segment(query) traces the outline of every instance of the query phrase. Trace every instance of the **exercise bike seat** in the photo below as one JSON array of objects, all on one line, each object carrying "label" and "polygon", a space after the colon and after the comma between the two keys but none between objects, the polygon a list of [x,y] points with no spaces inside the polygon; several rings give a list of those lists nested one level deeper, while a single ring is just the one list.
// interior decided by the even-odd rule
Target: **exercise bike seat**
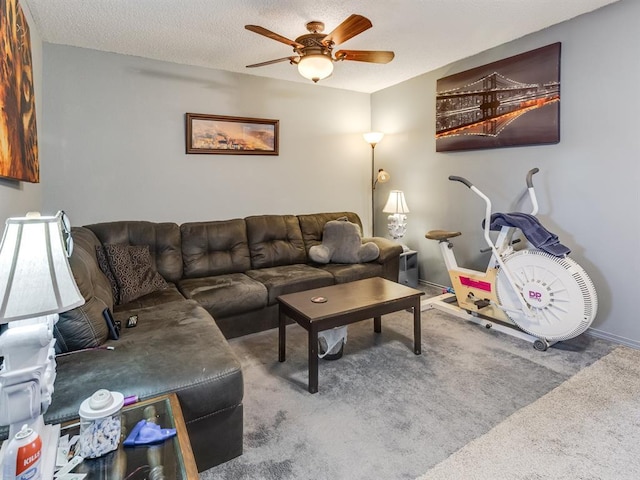
[{"label": "exercise bike seat", "polygon": [[424,235],[428,239],[440,241],[444,241],[454,237],[460,236],[462,232],[456,231],[457,232],[452,231],[438,230],[431,230]]}]

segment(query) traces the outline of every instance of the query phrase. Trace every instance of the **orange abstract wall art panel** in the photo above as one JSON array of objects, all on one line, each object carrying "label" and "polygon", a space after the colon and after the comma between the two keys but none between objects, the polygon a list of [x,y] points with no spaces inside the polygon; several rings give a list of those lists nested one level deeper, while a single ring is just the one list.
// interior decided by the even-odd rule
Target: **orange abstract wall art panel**
[{"label": "orange abstract wall art panel", "polygon": [[15,0],[0,0],[0,176],[35,183],[39,182],[39,169],[35,103],[33,87],[33,76],[29,27],[22,10]]}]

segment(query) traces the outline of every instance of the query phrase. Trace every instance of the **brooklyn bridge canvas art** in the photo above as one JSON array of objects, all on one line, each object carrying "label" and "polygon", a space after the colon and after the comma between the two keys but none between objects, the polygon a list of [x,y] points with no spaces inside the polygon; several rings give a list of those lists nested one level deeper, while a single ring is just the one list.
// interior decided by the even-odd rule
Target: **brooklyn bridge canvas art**
[{"label": "brooklyn bridge canvas art", "polygon": [[559,143],[560,67],[560,42],[541,48],[439,79],[437,83],[436,112],[436,152],[541,144]]}]

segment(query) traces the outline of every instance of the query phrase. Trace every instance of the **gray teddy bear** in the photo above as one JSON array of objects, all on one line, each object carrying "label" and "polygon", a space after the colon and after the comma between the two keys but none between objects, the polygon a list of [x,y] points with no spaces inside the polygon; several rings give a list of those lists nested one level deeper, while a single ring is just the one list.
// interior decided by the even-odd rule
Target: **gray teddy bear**
[{"label": "gray teddy bear", "polygon": [[345,220],[339,219],[326,222],[324,229],[321,245],[312,246],[309,251],[309,258],[315,262],[323,264],[332,263],[362,263],[369,262],[379,257],[379,248],[374,242],[368,242],[362,245],[362,237],[359,225]]}]

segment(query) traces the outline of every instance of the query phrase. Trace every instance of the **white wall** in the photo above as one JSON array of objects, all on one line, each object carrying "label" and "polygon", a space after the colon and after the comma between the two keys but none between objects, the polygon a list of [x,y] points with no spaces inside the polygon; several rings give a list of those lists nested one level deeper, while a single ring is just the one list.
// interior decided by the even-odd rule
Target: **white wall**
[{"label": "white wall", "polygon": [[[41,184],[17,181],[0,177],[0,220],[1,224],[0,231],[3,231],[6,218],[17,216],[24,216],[27,211],[39,211],[41,207]],[[42,40],[34,25],[30,12],[25,5],[21,5],[30,28],[30,36],[32,52],[33,76],[35,101],[36,105],[36,119],[38,130],[40,130],[42,118]],[[53,214],[54,212],[43,211],[42,214]],[[40,156],[40,167],[42,172],[42,156]]]},{"label": "white wall", "polygon": [[[44,54],[45,99],[41,141],[42,156],[47,161],[42,170],[44,205],[49,208],[66,210],[74,224],[127,219],[182,222],[235,218],[255,214],[304,213],[348,210],[357,212],[366,226],[369,221],[369,147],[361,137],[370,127],[370,96],[366,94],[232,73],[45,43]],[[229,155],[185,155],[185,117],[186,112],[280,119],[280,156]]]},{"label": "white wall", "polygon": [[[640,234],[640,199],[637,183],[640,178],[640,136],[638,132],[638,101],[635,92],[640,82],[637,46],[640,42],[640,2],[624,0],[599,10],[375,93],[372,97],[372,128],[388,134],[376,149],[376,159],[382,159],[394,177],[383,188],[404,190],[411,213],[406,243],[419,252],[421,278],[439,284],[450,284],[436,242],[423,238],[426,231],[437,228],[463,231],[463,236],[455,240],[456,252],[461,265],[478,268],[488,259],[477,252],[483,245],[480,223],[483,213],[483,203],[461,184],[447,181],[447,177],[453,174],[467,177],[495,200],[496,211],[512,211],[520,206],[513,201],[525,192],[525,174],[531,167],[539,167],[542,172],[534,177],[540,204],[540,220],[573,250],[571,257],[583,266],[595,283],[600,302],[598,315],[593,325],[594,333],[640,347],[640,323],[637,312],[637,287],[640,276],[640,256],[637,244]],[[435,91],[438,78],[550,44],[562,41],[561,68],[561,140],[559,144],[450,153],[435,153]],[[384,229],[384,213],[376,214],[376,230]]]}]

